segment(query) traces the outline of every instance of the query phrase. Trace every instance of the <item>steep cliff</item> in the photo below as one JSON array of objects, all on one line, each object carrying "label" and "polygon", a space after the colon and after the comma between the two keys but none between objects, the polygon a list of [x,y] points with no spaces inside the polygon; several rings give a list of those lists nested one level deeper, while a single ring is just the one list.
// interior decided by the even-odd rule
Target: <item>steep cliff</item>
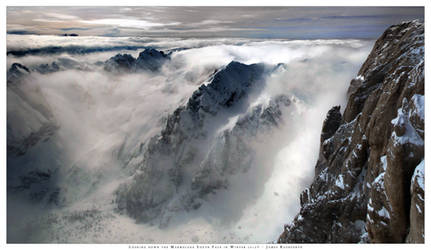
[{"label": "steep cliff", "polygon": [[278,243],[313,242],[317,243],[330,242],[424,242],[424,25],[416,21],[410,21],[389,27],[376,42],[369,56],[359,71],[358,76],[352,80],[348,92],[348,102],[342,116],[339,107],[332,108],[328,113],[322,129],[320,152],[315,168],[315,176],[313,182],[300,196],[301,207],[300,211],[291,224],[287,225],[279,238]]}]

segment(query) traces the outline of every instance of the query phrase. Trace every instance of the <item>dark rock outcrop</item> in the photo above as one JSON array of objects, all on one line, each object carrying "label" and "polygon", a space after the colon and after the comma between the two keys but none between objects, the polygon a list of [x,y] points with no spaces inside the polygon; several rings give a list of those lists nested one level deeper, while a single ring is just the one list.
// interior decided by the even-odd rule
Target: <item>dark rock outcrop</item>
[{"label": "dark rock outcrop", "polygon": [[149,48],[142,51],[136,59],[129,54],[118,54],[114,56],[107,60],[104,64],[104,70],[111,72],[130,72],[149,71],[153,72],[158,71],[165,62],[169,60],[169,56],[162,51],[154,50],[156,49]]},{"label": "dark rock outcrop", "polygon": [[329,111],[323,125],[321,136],[321,143],[327,139],[331,137],[332,137],[339,127],[342,121],[342,116],[340,112],[340,106],[336,106],[329,110]]},{"label": "dark rock outcrop", "polygon": [[135,63],[135,58],[129,54],[117,54],[106,61],[104,65],[104,69],[107,71],[114,72],[128,72],[132,71]]},{"label": "dark rock outcrop", "polygon": [[412,21],[390,26],[377,41],[371,53],[361,68],[356,78],[352,80],[348,93],[348,101],[344,114],[340,116],[339,107],[335,107],[329,111],[322,130],[320,153],[315,169],[315,176],[312,184],[300,196],[301,210],[292,223],[286,226],[278,241],[284,243],[312,242],[316,243],[331,242],[407,242],[424,243],[424,77],[424,25],[416,21]]},{"label": "dark rock outcrop", "polygon": [[135,63],[135,67],[137,71],[142,70],[156,71],[160,69],[160,68],[169,58],[170,57],[163,52],[164,51],[160,51],[151,48],[147,49],[146,49],[140,53]]},{"label": "dark rock outcrop", "polygon": [[30,70],[25,66],[19,63],[13,63],[7,72],[7,83],[10,84],[16,82],[17,82],[23,77],[29,74],[30,74]]}]

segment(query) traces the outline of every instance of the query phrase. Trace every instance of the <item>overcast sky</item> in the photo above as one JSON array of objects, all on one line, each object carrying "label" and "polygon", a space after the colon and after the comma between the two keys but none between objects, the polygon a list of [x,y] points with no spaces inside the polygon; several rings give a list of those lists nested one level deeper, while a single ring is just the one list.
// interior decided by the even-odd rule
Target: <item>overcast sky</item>
[{"label": "overcast sky", "polygon": [[368,38],[375,39],[389,26],[405,20],[424,19],[424,9],[420,7],[288,7],[150,7],[146,6],[134,7],[42,7],[7,7],[7,34],[43,34],[58,35],[66,33],[75,33],[80,35],[113,36],[143,36],[166,37],[228,37],[305,39],[320,38]]}]

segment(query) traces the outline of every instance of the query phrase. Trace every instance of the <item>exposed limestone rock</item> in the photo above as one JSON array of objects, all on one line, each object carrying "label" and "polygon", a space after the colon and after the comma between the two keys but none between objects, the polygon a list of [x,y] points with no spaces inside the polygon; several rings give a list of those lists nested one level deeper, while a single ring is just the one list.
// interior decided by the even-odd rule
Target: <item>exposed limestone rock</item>
[{"label": "exposed limestone rock", "polygon": [[348,102],[341,120],[336,106],[329,111],[322,130],[320,154],[315,169],[314,183],[301,194],[301,210],[291,224],[286,226],[278,241],[279,243],[295,242],[424,242],[424,173],[420,170],[424,163],[424,25],[416,21],[390,26],[376,42],[372,51],[356,77],[352,81],[348,91]]}]

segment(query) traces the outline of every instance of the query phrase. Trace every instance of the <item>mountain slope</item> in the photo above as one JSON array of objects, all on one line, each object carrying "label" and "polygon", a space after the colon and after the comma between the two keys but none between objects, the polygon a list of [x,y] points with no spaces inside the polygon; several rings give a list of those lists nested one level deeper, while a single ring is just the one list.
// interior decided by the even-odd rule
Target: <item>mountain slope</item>
[{"label": "mountain slope", "polygon": [[135,172],[129,182],[124,184],[117,190],[116,199],[119,209],[138,221],[143,222],[149,222],[159,218],[158,224],[165,227],[175,211],[198,209],[202,203],[202,198],[221,189],[226,189],[229,185],[229,176],[242,172],[246,172],[253,162],[252,155],[255,155],[251,146],[255,139],[281,122],[282,112],[290,103],[289,99],[281,95],[273,99],[267,104],[249,105],[255,96],[265,85],[264,77],[274,69],[268,68],[263,64],[252,64],[248,65],[233,61],[213,75],[208,84],[203,84],[192,95],[185,106],[179,106],[168,118],[164,128],[159,135],[150,139],[148,143],[142,145],[140,151],[129,162],[127,167]]},{"label": "mountain slope", "polygon": [[360,70],[357,77],[352,80],[348,92],[348,102],[343,115],[339,112],[340,107],[335,107],[330,110],[323,125],[319,157],[315,169],[314,181],[300,196],[301,210],[290,225],[286,225],[284,231],[279,238],[279,243],[301,242],[424,242],[424,70],[424,25],[416,21],[390,26],[376,42],[372,51]]}]

